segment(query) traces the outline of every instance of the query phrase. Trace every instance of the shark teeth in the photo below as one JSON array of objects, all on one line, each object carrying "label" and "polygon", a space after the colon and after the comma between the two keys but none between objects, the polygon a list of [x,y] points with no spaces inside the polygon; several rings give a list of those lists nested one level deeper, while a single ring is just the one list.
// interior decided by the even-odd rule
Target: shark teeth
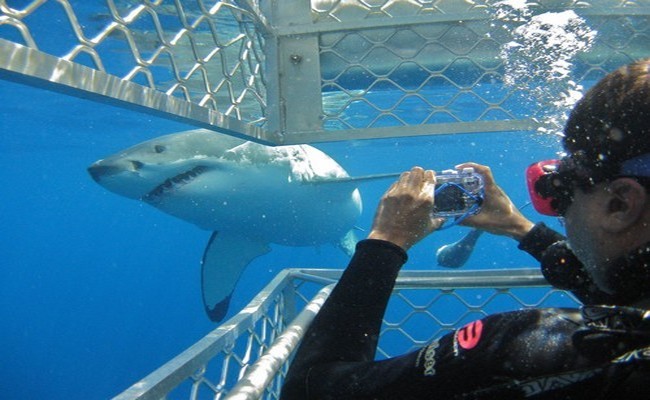
[{"label": "shark teeth", "polygon": [[142,200],[149,203],[154,203],[158,202],[166,195],[170,192],[174,191],[191,182],[201,174],[208,170],[208,168],[204,166],[196,166],[190,170],[179,174],[171,178],[169,178],[142,197]]}]

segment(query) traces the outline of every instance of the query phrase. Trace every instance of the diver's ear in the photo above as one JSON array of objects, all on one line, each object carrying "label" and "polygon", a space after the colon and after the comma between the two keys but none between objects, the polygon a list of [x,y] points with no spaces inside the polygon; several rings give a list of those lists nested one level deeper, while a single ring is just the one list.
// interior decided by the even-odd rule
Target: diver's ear
[{"label": "diver's ear", "polygon": [[645,211],[648,198],[645,187],[633,178],[617,178],[608,185],[608,192],[607,209],[606,216],[602,222],[605,229],[611,232],[620,232],[634,225],[642,216]]}]

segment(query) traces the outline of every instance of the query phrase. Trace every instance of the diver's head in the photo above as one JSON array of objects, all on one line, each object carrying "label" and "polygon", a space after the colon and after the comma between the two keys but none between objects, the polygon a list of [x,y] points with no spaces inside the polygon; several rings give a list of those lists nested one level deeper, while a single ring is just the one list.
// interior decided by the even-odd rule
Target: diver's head
[{"label": "diver's head", "polygon": [[588,91],[573,109],[565,126],[563,145],[568,154],[581,154],[581,161],[585,167],[590,167],[601,172],[613,173],[625,161],[650,152],[650,59],[645,59],[623,67],[609,74]]},{"label": "diver's head", "polygon": [[549,215],[563,215],[573,200],[572,196],[574,189],[588,191],[597,184],[625,176],[638,177],[643,185],[650,175],[650,59],[645,59],[621,68],[608,75],[595,85],[574,108],[565,127],[565,135],[562,143],[568,155],[561,160],[549,160],[535,164],[536,169],[530,171],[530,184],[538,185],[535,189],[542,198],[551,198],[555,199],[542,213]]},{"label": "diver's head", "polygon": [[622,276],[613,276],[608,267],[612,261],[650,242],[650,59],[645,59],[621,68],[608,75],[595,85],[574,108],[566,125],[563,143],[568,156],[560,161],[555,177],[558,214],[565,216],[567,233],[572,249],[589,271],[597,285],[606,291],[611,290],[612,279],[629,279]]}]

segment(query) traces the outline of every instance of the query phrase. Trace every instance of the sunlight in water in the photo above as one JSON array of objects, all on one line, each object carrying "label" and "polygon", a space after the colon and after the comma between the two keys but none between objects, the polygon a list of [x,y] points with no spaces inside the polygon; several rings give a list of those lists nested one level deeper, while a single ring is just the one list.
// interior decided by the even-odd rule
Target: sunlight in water
[{"label": "sunlight in water", "polygon": [[560,12],[549,12],[533,16],[525,0],[506,0],[493,3],[495,23],[503,23],[511,28],[513,36],[512,41],[502,46],[501,55],[506,70],[504,78],[507,85],[528,88],[530,95],[530,100],[538,103],[541,111],[539,118],[543,124],[537,132],[548,134],[561,134],[568,112],[582,96],[583,87],[571,79],[571,71],[574,65],[573,61],[578,54],[589,51],[594,43],[597,32],[589,27],[584,19],[580,17],[572,10]]}]

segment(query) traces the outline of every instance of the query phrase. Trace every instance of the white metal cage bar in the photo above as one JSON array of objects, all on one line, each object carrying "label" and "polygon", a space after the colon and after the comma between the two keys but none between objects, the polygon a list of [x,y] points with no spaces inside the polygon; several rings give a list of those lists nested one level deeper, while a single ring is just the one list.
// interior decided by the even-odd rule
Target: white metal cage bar
[{"label": "white metal cage bar", "polygon": [[[142,399],[179,398],[256,399],[277,399],[290,358],[312,320],[326,299],[342,271],[323,269],[289,269],[281,272],[245,309],[160,368],[116,397],[121,400]],[[510,270],[442,271],[402,271],[399,276],[382,329],[378,353],[381,358],[394,356],[419,347],[447,332],[491,312],[506,311],[527,307],[575,306],[579,303],[571,294],[549,287],[537,269],[516,269]],[[272,327],[273,333],[266,336],[263,343],[252,344],[251,338],[259,337],[265,322],[269,319],[275,321]],[[220,362],[224,359],[235,359],[239,362]],[[394,343],[397,335],[405,343]],[[253,357],[244,356],[255,352]]]},{"label": "white metal cage bar", "polygon": [[8,0],[0,0],[0,77],[158,115],[229,134],[263,142],[266,102],[264,66],[264,38],[270,28],[255,1],[107,0],[101,3],[67,0],[33,1],[21,8],[12,8]]}]

